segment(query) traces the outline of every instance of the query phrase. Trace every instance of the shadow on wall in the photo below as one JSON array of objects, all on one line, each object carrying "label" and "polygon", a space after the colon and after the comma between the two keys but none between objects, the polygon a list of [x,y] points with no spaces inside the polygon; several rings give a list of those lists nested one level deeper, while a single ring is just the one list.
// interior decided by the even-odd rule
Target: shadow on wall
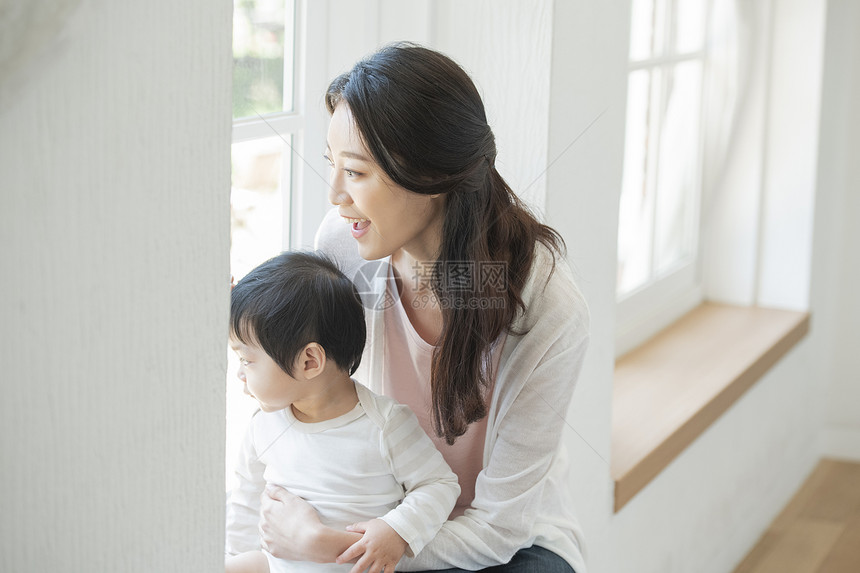
[{"label": "shadow on wall", "polygon": [[40,63],[48,61],[47,55],[59,51],[62,46],[62,33],[70,19],[81,4],[81,0],[6,0],[4,4],[0,21],[0,107],[5,107],[5,102],[16,94],[27,81],[29,74],[28,70],[41,69]]}]

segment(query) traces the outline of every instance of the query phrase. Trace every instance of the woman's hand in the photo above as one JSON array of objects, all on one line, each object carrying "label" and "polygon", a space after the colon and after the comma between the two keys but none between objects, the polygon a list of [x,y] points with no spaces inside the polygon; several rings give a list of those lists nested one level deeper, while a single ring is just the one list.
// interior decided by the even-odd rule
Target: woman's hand
[{"label": "woman's hand", "polygon": [[362,533],[362,537],[345,551],[337,557],[337,563],[346,563],[358,560],[349,573],[360,573],[366,570],[370,573],[392,572],[407,548],[407,543],[394,529],[381,519],[375,519],[346,527],[348,531]]},{"label": "woman's hand", "polygon": [[309,503],[280,487],[269,485],[261,497],[261,514],[260,531],[264,548],[276,557],[290,560],[313,561],[314,535],[323,527],[315,510]]},{"label": "woman's hand", "polygon": [[314,508],[304,500],[280,487],[269,485],[261,497],[261,511],[260,532],[264,548],[276,557],[288,560],[334,563],[337,556],[362,538],[359,533],[335,530],[322,524]]}]

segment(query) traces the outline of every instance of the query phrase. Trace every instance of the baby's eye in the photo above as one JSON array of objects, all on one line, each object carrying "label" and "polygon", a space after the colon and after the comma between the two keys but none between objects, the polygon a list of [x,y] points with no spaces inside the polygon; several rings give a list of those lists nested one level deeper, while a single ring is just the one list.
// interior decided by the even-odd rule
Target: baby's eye
[{"label": "baby's eye", "polygon": [[329,165],[329,166],[334,167],[334,165],[333,161],[327,154],[323,154],[323,157]]},{"label": "baby's eye", "polygon": [[250,364],[250,363],[247,359],[240,357],[239,358],[239,362],[244,366],[246,366]]}]

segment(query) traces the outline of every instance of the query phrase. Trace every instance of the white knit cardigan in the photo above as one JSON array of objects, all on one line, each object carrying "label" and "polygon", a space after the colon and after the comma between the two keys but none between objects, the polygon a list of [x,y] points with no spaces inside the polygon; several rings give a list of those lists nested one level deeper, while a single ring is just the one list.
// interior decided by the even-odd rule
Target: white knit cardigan
[{"label": "white knit cardigan", "polygon": [[[575,517],[571,499],[566,450],[560,443],[567,422],[565,417],[584,358],[589,338],[588,309],[564,259],[557,257],[554,271],[550,251],[539,244],[530,275],[521,295],[526,311],[518,314],[504,343],[489,408],[482,469],[476,480],[474,501],[465,514],[445,523],[434,539],[414,558],[401,560],[397,570],[411,571],[456,567],[472,571],[508,562],[519,549],[536,545],[552,551],[566,560],[577,573],[586,573],[581,530]],[[348,227],[332,208],[323,222],[316,236],[316,248],[331,256],[351,279],[369,262],[361,259]],[[383,311],[368,309],[366,313],[368,340],[356,379],[381,394],[384,340]],[[373,294],[382,298],[385,280],[372,281]]]}]

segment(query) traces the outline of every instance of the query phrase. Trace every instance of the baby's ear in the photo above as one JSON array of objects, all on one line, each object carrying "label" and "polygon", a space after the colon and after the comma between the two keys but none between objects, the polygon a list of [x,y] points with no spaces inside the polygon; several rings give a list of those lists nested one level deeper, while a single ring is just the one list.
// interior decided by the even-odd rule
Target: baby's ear
[{"label": "baby's ear", "polygon": [[306,345],[300,353],[296,370],[302,377],[308,380],[314,378],[323,372],[326,364],[326,357],[324,349],[317,342],[311,342]]}]

